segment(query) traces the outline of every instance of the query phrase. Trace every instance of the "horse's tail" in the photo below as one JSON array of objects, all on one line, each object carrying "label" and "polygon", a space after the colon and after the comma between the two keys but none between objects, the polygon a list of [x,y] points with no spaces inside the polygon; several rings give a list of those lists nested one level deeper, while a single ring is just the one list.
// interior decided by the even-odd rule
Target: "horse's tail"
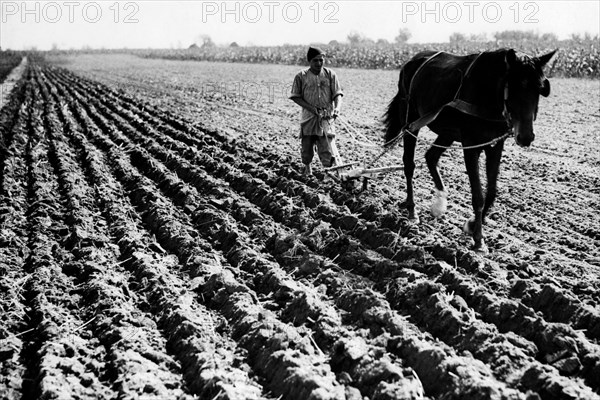
[{"label": "horse's tail", "polygon": [[401,69],[398,87],[399,89],[396,95],[390,102],[384,115],[384,127],[385,125],[384,145],[387,146],[398,136],[406,123],[407,101],[407,95],[403,81],[404,77],[404,69]]}]

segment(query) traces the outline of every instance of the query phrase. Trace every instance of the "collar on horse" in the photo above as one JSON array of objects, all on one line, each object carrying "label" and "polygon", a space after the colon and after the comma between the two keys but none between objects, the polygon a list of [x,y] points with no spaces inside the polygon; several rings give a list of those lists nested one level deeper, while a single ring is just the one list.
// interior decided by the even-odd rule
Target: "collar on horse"
[{"label": "collar on horse", "polygon": [[504,78],[505,81],[503,95],[503,105],[502,118],[498,118],[490,113],[486,112],[476,105],[459,99],[464,81],[467,79],[473,67],[483,52],[480,52],[471,62],[467,68],[465,74],[461,76],[461,80],[453,100],[443,105],[438,109],[423,116],[414,121],[409,123],[408,119],[410,103],[409,102],[412,91],[413,83],[416,77],[424,66],[444,51],[438,51],[423,62],[417,69],[413,75],[410,82],[407,97],[406,123],[404,129],[413,132],[427,125],[437,118],[445,107],[451,107],[466,114],[490,121],[499,122],[505,122],[508,128],[507,133],[512,132],[512,120],[507,107],[508,93],[508,80]]}]

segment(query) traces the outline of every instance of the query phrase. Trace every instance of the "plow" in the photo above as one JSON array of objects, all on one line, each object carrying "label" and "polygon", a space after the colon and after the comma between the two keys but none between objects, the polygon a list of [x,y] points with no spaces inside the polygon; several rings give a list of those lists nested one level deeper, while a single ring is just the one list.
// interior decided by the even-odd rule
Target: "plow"
[{"label": "plow", "polygon": [[[350,189],[355,187],[355,182],[362,180],[362,186],[361,191],[368,190],[368,179],[374,179],[382,177],[383,175],[404,169],[403,164],[396,164],[378,167],[374,167],[374,164],[384,155],[407,133],[404,129],[394,141],[393,145],[386,148],[372,160],[362,162],[358,161],[340,164],[332,167],[324,168],[325,173],[337,180],[339,180],[344,188]],[[364,137],[367,141],[363,144],[368,147],[379,147],[370,142],[365,136],[361,134],[347,122],[341,118],[334,118],[342,123],[345,129],[356,143],[362,143],[355,138],[354,134]]]},{"label": "plow", "polygon": [[403,169],[403,165],[397,164],[389,166],[373,168],[365,164],[361,166],[361,162],[352,162],[333,167],[327,168],[326,167],[325,172],[339,179],[344,187],[352,187],[355,181],[362,179],[362,191],[366,190],[368,187],[368,179],[378,178],[383,175]]}]

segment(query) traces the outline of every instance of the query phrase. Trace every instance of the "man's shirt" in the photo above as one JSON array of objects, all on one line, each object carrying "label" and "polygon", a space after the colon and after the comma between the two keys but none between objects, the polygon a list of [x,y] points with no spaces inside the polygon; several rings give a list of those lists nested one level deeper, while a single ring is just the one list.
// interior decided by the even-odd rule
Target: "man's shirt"
[{"label": "man's shirt", "polygon": [[[327,68],[323,67],[320,73],[317,75],[311,72],[309,68],[301,71],[295,76],[289,99],[296,97],[301,97],[308,103],[318,108],[325,109],[325,115],[331,115],[333,110],[333,99],[338,95],[343,95],[343,93],[335,72]],[[324,134],[323,129],[328,127],[327,121],[323,121],[310,111],[302,107],[301,120],[301,135],[317,135],[321,136]],[[335,134],[334,124],[331,124],[328,130],[329,135]]]}]

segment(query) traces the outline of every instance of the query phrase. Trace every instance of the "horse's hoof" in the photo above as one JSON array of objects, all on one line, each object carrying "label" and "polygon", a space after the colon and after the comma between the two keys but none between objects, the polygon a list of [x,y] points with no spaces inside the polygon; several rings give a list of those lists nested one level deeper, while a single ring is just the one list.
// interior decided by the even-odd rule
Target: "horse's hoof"
[{"label": "horse's hoof", "polygon": [[447,209],[447,192],[441,191],[436,191],[436,196],[434,201],[431,207],[431,212],[434,217],[438,218],[442,216],[446,213]]},{"label": "horse's hoof", "polygon": [[420,219],[418,215],[418,214],[415,213],[414,215],[409,215],[408,220],[409,224],[416,225],[420,223]]},{"label": "horse's hoof", "polygon": [[465,222],[465,223],[463,227],[463,231],[465,234],[472,235],[474,231],[475,220],[476,219],[472,218]]},{"label": "horse's hoof", "polygon": [[474,245],[472,249],[474,251],[482,255],[485,255],[489,253],[489,251],[487,245],[482,240],[482,243]]}]

